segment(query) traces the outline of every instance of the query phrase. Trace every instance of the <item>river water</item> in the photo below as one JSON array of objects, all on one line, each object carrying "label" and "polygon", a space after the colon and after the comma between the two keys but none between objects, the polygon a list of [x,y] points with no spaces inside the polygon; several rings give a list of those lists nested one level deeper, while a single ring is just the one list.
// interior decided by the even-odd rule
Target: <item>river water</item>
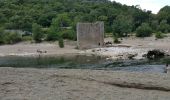
[{"label": "river water", "polygon": [[14,56],[0,57],[0,67],[8,67],[27,68],[57,68],[76,69],[80,69],[105,70],[126,71],[135,72],[155,72],[164,73],[165,65],[169,60],[170,62],[169,58],[164,59],[150,60],[144,59],[146,60],[109,60],[104,57],[97,56],[91,55],[70,55],[68,56],[56,56],[50,57],[46,56],[42,57],[28,57]]}]

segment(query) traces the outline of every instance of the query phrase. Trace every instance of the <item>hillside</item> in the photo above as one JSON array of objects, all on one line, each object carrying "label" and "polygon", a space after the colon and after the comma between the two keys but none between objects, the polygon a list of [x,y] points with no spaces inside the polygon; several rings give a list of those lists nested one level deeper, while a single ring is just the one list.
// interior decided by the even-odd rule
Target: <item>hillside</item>
[{"label": "hillside", "polygon": [[122,15],[125,17],[131,18],[133,22],[134,26],[134,28],[138,27],[142,22],[146,22],[150,19],[152,15],[150,11],[143,11],[134,6],[128,6],[120,4],[115,2],[111,2],[107,0],[1,0],[0,3],[0,22],[1,26],[5,26],[6,28],[13,29],[19,29],[31,31],[32,22],[33,23],[37,23],[44,27],[48,27],[52,24],[52,19],[57,17],[60,14],[66,13],[68,16],[69,20],[71,20],[73,24],[79,21],[91,21],[89,22],[98,21],[105,21],[107,31],[111,31],[111,25],[112,27],[114,21],[118,16]]},{"label": "hillside", "polygon": [[[58,39],[60,34],[63,38],[74,39],[74,41],[76,37],[75,33],[76,29],[76,22],[86,22],[105,21],[105,33],[113,33],[113,35],[117,37],[120,36],[125,36],[130,33],[138,31],[142,34],[136,36],[150,36],[151,32],[160,32],[164,33],[170,32],[170,7],[166,6],[160,10],[160,12],[156,15],[149,11],[141,10],[139,6],[131,6],[123,5],[119,3],[113,1],[113,2],[106,0],[0,0],[0,28],[11,30],[20,30],[32,32],[33,30],[33,24],[39,28],[43,28],[47,29],[43,33],[47,34],[46,40],[54,40]],[[60,27],[71,27],[71,30],[64,30]],[[142,28],[147,30],[142,33]],[[137,30],[138,26],[141,28]],[[143,35],[143,33],[147,33],[145,34]],[[0,38],[2,37],[4,36],[0,36]],[[158,36],[161,34],[159,33]],[[148,33],[149,29],[149,35]]]}]

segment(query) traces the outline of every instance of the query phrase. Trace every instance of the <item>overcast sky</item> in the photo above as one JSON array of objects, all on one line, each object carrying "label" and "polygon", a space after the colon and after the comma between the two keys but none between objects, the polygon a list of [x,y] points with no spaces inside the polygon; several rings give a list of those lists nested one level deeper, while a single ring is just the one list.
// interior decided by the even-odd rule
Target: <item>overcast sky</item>
[{"label": "overcast sky", "polygon": [[139,6],[143,9],[150,10],[154,13],[156,14],[161,8],[167,5],[170,5],[170,0],[110,0],[113,1],[120,2],[122,4],[131,5],[129,6],[134,5],[141,5]]}]

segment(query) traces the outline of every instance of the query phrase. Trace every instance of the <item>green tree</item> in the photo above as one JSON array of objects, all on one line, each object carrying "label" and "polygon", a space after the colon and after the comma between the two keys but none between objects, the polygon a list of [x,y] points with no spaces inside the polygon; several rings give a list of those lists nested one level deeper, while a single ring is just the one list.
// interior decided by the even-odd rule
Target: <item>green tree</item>
[{"label": "green tree", "polygon": [[168,22],[166,23],[170,25],[170,6],[166,6],[162,8],[161,8],[157,15],[159,21],[166,20]]},{"label": "green tree", "polygon": [[60,38],[58,37],[62,37],[63,33],[62,31],[64,30],[62,29],[66,29],[70,27],[71,23],[71,21],[66,13],[62,14],[61,14],[57,16],[58,17],[54,19],[53,18],[52,23],[50,27],[50,31],[47,36],[47,40],[56,40]]},{"label": "green tree", "polygon": [[32,26],[33,38],[36,42],[41,42],[42,40],[43,35],[42,31],[42,27],[36,23],[35,22]]},{"label": "green tree", "polygon": [[160,23],[159,27],[159,31],[163,32],[164,33],[168,33],[166,32],[170,31],[170,29],[169,31],[170,27],[169,29],[170,25],[168,25],[166,20],[162,20]]},{"label": "green tree", "polygon": [[148,23],[142,23],[142,25],[137,28],[136,32],[136,36],[139,37],[146,37],[151,36],[152,32],[152,30]]},{"label": "green tree", "polygon": [[131,17],[126,17],[122,15],[120,16],[118,16],[114,22],[113,27],[113,34],[117,34],[119,38],[120,37],[127,36],[127,34],[131,32],[132,30],[132,26],[133,28],[132,23]]},{"label": "green tree", "polygon": [[158,20],[153,20],[151,23],[151,27],[154,32],[157,32],[159,27],[159,23]]}]

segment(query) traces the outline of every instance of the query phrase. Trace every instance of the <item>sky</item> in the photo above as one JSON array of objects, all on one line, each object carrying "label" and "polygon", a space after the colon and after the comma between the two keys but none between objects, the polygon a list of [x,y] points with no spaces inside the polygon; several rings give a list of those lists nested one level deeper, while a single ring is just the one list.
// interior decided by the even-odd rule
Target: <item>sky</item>
[{"label": "sky", "polygon": [[165,6],[168,5],[170,6],[170,0],[110,0],[113,1],[120,2],[121,4],[125,4],[130,6],[133,5],[140,5],[141,9],[151,10],[153,12],[151,13],[157,14],[155,13],[159,12],[160,9]]}]

